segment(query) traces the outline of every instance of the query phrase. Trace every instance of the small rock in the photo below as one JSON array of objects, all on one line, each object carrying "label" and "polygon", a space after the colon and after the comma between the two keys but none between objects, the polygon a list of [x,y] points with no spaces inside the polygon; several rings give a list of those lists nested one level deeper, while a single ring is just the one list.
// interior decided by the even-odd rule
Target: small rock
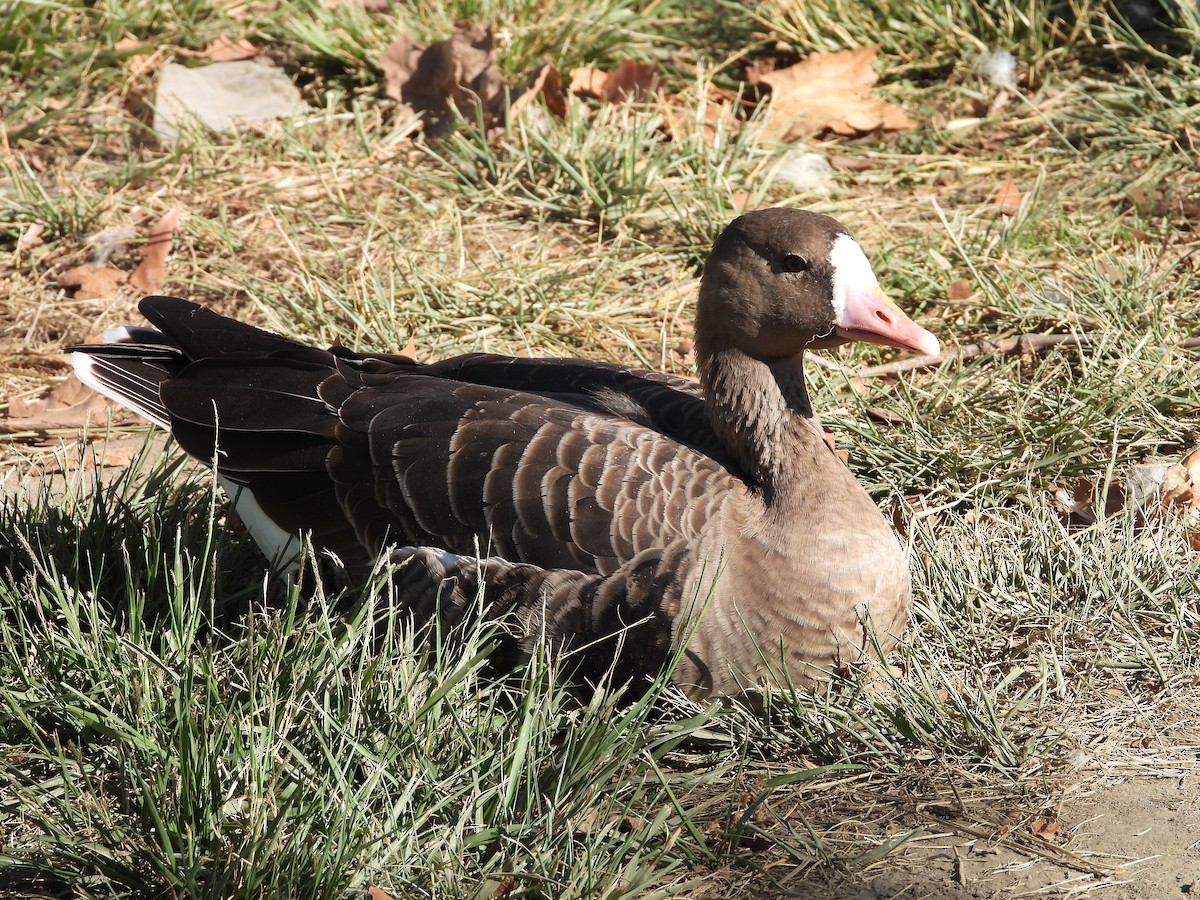
[{"label": "small rock", "polygon": [[1015,77],[1016,63],[1015,57],[1007,50],[997,48],[991,50],[978,61],[975,68],[978,74],[996,87],[1004,89],[1013,90],[1017,88]]},{"label": "small rock", "polygon": [[1052,276],[1043,276],[1041,280],[1041,297],[1047,302],[1060,307],[1071,307],[1071,297]]},{"label": "small rock", "polygon": [[825,157],[817,153],[794,149],[787,152],[769,172],[767,180],[771,182],[781,182],[798,189],[825,197],[831,193],[833,181],[833,168]]},{"label": "small rock", "polygon": [[1125,473],[1125,480],[1128,493],[1136,507],[1143,507],[1160,497],[1167,474],[1172,467],[1170,463],[1162,462],[1132,464]]},{"label": "small rock", "polygon": [[302,100],[299,91],[283,71],[266,62],[245,60],[217,63],[192,69],[175,63],[164,66],[159,77],[154,124],[154,131],[165,144],[173,144],[178,138],[180,123],[192,116],[212,130],[221,133],[235,131],[239,123],[260,123],[308,112],[313,109]]}]

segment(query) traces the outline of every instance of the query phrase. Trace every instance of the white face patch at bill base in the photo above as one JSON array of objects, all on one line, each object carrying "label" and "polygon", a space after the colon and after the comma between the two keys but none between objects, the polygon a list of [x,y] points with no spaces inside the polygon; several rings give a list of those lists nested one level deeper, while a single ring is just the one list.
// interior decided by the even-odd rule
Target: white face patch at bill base
[{"label": "white face patch at bill base", "polygon": [[878,281],[865,254],[857,242],[850,235],[842,233],[836,237],[830,252],[830,260],[833,274],[832,283],[832,302],[835,321],[841,318],[846,308],[848,291],[864,292],[878,286]]}]

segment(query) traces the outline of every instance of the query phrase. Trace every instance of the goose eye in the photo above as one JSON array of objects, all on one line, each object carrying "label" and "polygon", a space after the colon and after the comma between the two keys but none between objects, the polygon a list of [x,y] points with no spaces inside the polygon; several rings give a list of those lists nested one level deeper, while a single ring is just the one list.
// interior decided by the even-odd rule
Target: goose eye
[{"label": "goose eye", "polygon": [[789,254],[784,256],[781,263],[783,271],[791,273],[805,272],[808,268],[808,261],[801,256],[794,254]]}]

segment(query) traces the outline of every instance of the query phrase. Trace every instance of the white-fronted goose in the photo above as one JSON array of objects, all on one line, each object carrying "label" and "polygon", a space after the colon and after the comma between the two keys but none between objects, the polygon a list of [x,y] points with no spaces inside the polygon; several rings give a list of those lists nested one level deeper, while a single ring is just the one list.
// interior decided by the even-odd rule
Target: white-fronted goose
[{"label": "white-fronted goose", "polygon": [[[212,461],[257,542],[275,557],[302,531],[360,572],[384,552],[409,562],[395,576],[417,612],[430,612],[441,586],[440,615],[453,616],[475,597],[481,579],[489,611],[514,613],[524,647],[541,636],[574,650],[583,675],[644,679],[682,650],[673,679],[694,697],[734,694],[781,677],[802,684],[862,656],[868,619],[886,650],[903,629],[911,602],[909,574],[901,548],[879,511],[827,444],[808,397],[802,367],[803,351],[855,339],[934,353],[939,343],[884,296],[861,248],[836,220],[812,212],[778,208],[743,214],[718,236],[702,277],[695,329],[700,382],[597,362],[471,354],[424,366],[402,356],[307,347],[172,297],[147,297],[139,307],[155,328],[114,328],[109,343],[73,348],[75,370],[84,382],[170,431],[190,455]],[[495,555],[477,560],[479,546]]]}]

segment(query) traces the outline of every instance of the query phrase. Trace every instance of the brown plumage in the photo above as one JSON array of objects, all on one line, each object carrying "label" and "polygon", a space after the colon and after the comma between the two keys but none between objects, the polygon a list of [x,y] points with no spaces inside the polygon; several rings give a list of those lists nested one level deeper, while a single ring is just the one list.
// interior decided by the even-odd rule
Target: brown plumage
[{"label": "brown plumage", "polygon": [[417,616],[456,617],[482,588],[489,612],[515,614],[517,644],[527,650],[541,636],[572,653],[584,678],[598,678],[611,668],[618,679],[643,683],[679,653],[673,679],[694,697],[731,694],[780,678],[804,684],[863,655],[868,618],[885,650],[903,629],[910,605],[909,575],[901,549],[876,507],[827,445],[805,390],[803,351],[856,338],[932,352],[937,341],[883,297],[862,252],[835,220],[802,210],[772,209],[743,215],[718,237],[702,278],[695,328],[700,382],[580,360],[534,360],[472,354],[424,366],[399,356],[305,347],[175,298],[146,297],[140,308],[156,329],[117,329],[110,344],[76,347],[75,364],[82,380],[171,430],[186,452],[212,461],[263,548],[278,554],[290,533],[312,532],[314,542],[364,573],[383,552],[404,563],[395,577]]}]

